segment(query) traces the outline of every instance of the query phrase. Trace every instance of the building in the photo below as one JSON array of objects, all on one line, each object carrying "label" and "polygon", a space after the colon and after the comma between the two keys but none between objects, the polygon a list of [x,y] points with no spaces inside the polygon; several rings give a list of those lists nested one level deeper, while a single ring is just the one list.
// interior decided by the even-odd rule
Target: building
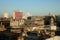
[{"label": "building", "polygon": [[4,15],[4,18],[9,18],[8,15],[8,13],[4,13],[3,17]]},{"label": "building", "polygon": [[26,12],[28,13],[24,16],[22,17],[25,19],[29,19],[27,18],[33,16],[29,13],[31,12]]},{"label": "building", "polygon": [[54,36],[56,37],[52,37],[45,40],[60,40],[60,36]]},{"label": "building", "polygon": [[32,16],[32,20],[34,20],[34,24],[41,26],[45,25],[44,24],[44,16]]},{"label": "building", "polygon": [[45,16],[44,23],[46,25],[50,25],[50,22],[51,16]]},{"label": "building", "polygon": [[25,20],[23,19],[18,20],[14,19],[15,20],[10,20],[10,26],[13,28],[19,28],[23,26],[25,22]]},{"label": "building", "polygon": [[56,23],[57,27],[60,27],[60,15],[56,15]]}]

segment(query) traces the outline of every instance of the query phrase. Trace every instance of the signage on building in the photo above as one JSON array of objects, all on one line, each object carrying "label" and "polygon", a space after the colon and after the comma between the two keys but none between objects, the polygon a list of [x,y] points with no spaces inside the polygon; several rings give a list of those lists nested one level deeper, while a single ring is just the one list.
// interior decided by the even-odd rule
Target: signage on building
[{"label": "signage on building", "polygon": [[14,17],[17,19],[21,19],[22,17],[22,12],[20,11],[14,11]]},{"label": "signage on building", "polygon": [[15,12],[15,17],[18,18],[22,18],[22,12]]}]

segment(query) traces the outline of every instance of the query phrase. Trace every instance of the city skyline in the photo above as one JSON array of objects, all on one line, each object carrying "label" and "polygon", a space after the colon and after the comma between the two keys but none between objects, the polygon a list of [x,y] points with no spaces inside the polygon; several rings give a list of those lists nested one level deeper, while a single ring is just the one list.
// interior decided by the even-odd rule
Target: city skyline
[{"label": "city skyline", "polygon": [[60,14],[60,0],[0,0],[0,16],[1,16],[6,12],[10,14],[8,15],[12,15],[14,10],[22,10],[23,14],[24,15],[28,13],[26,12],[29,12],[33,15],[38,15],[36,16],[43,15],[48,15],[49,11],[51,14]]}]

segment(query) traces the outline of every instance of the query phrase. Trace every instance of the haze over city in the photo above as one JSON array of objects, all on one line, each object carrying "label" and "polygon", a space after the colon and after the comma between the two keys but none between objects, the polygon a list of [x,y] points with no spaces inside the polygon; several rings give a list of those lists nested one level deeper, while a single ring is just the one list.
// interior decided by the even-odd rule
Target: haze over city
[{"label": "haze over city", "polygon": [[55,14],[59,15],[60,13],[60,0],[0,0],[0,16],[1,16],[6,12],[10,14],[8,15],[12,15],[14,10],[22,10],[24,16],[27,12],[29,12],[33,15],[38,15],[36,16],[44,15],[48,15],[49,11],[51,14]]}]

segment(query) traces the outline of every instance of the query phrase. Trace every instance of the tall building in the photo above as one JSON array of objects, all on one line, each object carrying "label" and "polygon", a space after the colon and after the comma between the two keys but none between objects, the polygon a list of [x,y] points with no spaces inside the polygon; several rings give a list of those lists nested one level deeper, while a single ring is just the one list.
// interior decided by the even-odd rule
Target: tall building
[{"label": "tall building", "polygon": [[54,26],[54,19],[52,18],[49,20],[51,21],[50,25],[53,26]]},{"label": "tall building", "polygon": [[15,19],[15,12],[13,12],[13,19]]},{"label": "tall building", "polygon": [[16,10],[18,11],[14,11],[13,14],[13,19],[18,19],[22,18],[22,11]]},{"label": "tall building", "polygon": [[4,15],[4,18],[8,18],[8,13],[4,13],[3,17]]}]

